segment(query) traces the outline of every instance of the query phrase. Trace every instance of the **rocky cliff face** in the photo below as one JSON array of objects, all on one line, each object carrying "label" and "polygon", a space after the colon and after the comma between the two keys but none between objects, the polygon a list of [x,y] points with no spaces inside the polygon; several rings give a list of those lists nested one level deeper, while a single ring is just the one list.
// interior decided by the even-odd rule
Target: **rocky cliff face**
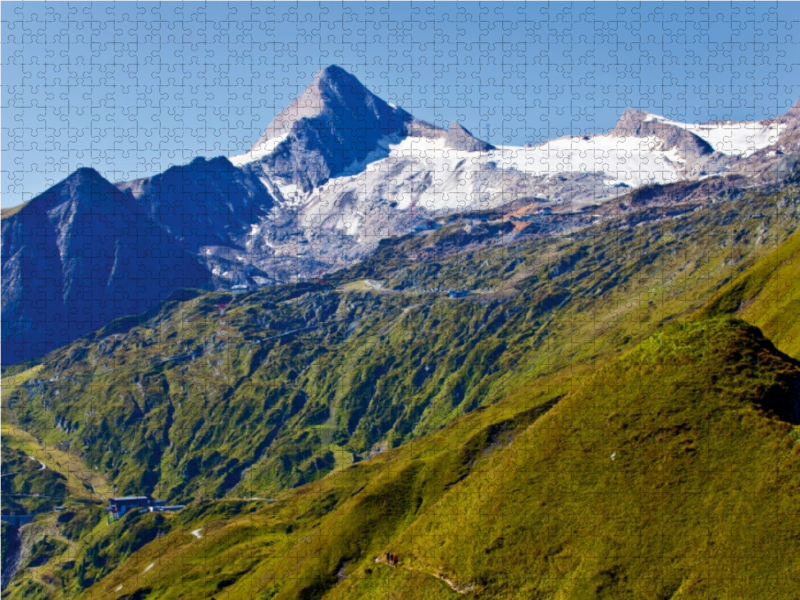
[{"label": "rocky cliff face", "polygon": [[655,119],[651,114],[644,111],[633,109],[627,109],[623,113],[616,126],[610,133],[619,136],[631,136],[640,138],[647,137],[653,137],[662,141],[664,150],[677,150],[680,154],[688,157],[697,158],[712,154],[714,150],[709,143],[693,133],[670,123]]},{"label": "rocky cliff face", "polygon": [[253,157],[269,151],[262,161],[262,168],[284,182],[296,185],[306,192],[337,175],[358,170],[366,163],[384,155],[387,139],[397,140],[407,134],[407,128],[415,119],[406,111],[388,104],[365,88],[357,78],[340,67],[333,65],[319,72],[310,85],[277,116],[249,152]]}]

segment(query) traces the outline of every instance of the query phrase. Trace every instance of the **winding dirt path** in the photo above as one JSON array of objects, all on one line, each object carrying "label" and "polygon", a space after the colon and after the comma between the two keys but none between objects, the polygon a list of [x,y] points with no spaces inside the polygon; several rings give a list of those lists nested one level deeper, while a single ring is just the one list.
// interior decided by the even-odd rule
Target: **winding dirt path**
[{"label": "winding dirt path", "polygon": [[476,591],[476,587],[473,585],[461,585],[457,584],[443,574],[439,574],[427,571],[422,569],[404,565],[401,560],[395,565],[390,565],[382,555],[374,559],[374,562],[378,564],[383,564],[393,568],[404,569],[410,571],[415,571],[437,579],[445,583],[453,591],[459,594],[467,594]]}]

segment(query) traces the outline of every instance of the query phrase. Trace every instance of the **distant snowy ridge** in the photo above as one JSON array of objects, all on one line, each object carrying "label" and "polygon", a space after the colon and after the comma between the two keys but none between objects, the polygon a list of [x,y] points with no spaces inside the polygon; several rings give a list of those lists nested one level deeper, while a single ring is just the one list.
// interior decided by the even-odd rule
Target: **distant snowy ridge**
[{"label": "distant snowy ridge", "polygon": [[731,121],[721,121],[695,124],[673,121],[658,115],[652,114],[648,116],[648,121],[655,121],[681,128],[694,134],[708,142],[715,151],[731,156],[748,157],[776,143],[781,135],[787,130],[787,125],[774,120],[741,122]]},{"label": "distant snowy ridge", "polygon": [[277,116],[247,153],[230,158],[234,165],[256,176],[276,199],[276,207],[247,239],[246,249],[254,267],[268,273],[290,256],[299,275],[343,267],[367,255],[385,237],[410,233],[427,220],[449,213],[498,208],[526,197],[561,212],[579,211],[616,198],[642,186],[692,181],[757,170],[746,161],[752,156],[762,170],[769,160],[764,153],[800,122],[800,105],[779,118],[763,122],[688,124],[636,109],[625,110],[616,125],[606,133],[562,137],[531,146],[494,146],[473,136],[456,121],[447,130],[418,120],[407,112],[376,97],[348,72],[334,66],[320,71],[306,90]]}]

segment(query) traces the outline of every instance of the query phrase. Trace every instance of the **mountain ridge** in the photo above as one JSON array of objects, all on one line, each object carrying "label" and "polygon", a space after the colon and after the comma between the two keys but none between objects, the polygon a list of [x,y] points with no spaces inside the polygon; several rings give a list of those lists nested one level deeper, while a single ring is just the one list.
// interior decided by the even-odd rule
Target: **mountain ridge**
[{"label": "mountain ridge", "polygon": [[[139,210],[133,197],[114,186],[93,169],[83,168],[30,201],[14,215],[2,220],[3,285],[2,306],[3,337],[2,360],[4,365],[39,356],[94,330],[115,318],[153,306],[172,290],[187,286],[206,287],[206,273],[194,256],[187,255]],[[141,251],[140,242],[142,238],[160,243],[156,256]]]},{"label": "mountain ridge", "polygon": [[[743,189],[781,180],[800,151],[800,102],[772,122],[685,125],[643,111],[627,110],[609,132],[592,136],[566,136],[530,148],[496,147],[475,137],[455,120],[447,130],[421,121],[406,111],[386,103],[345,70],[334,65],[320,71],[308,87],[273,120],[248,154],[229,158],[198,159],[155,176],[116,184],[81,200],[83,204],[98,203],[97,210],[119,204],[133,222],[144,219],[141,226],[126,227],[117,214],[119,240],[111,230],[84,228],[81,244],[90,244],[98,255],[113,256],[134,244],[153,259],[139,268],[154,273],[188,270],[191,285],[239,290],[313,278],[351,266],[369,256],[383,239],[437,228],[452,215],[474,211],[499,211],[499,219],[522,218],[538,222],[544,210],[570,217],[580,227],[627,205],[626,194],[654,186],[697,181],[710,183],[697,189],[720,187]],[[41,196],[23,206],[3,211],[3,271],[11,285],[3,288],[3,323],[18,342],[40,317],[31,307],[44,301],[23,280],[38,273],[19,253],[24,228],[37,228],[30,215],[43,210]],[[71,286],[94,267],[77,255],[69,262],[50,262],[55,287]],[[90,328],[121,311],[145,310],[157,300],[133,287],[115,292],[125,297],[123,309],[99,311]],[[54,211],[48,237],[76,239],[69,218]],[[34,357],[52,346],[35,341],[24,350],[3,351],[4,360]],[[69,332],[52,338],[59,344],[86,330],[73,316],[59,327]],[[77,180],[98,173],[80,170],[57,185],[67,191]],[[658,194],[638,194],[636,206],[662,202]],[[668,204],[680,203],[683,186],[676,186]],[[738,131],[742,151],[731,148],[732,131]],[[115,295],[103,291],[97,301],[113,304]]]}]

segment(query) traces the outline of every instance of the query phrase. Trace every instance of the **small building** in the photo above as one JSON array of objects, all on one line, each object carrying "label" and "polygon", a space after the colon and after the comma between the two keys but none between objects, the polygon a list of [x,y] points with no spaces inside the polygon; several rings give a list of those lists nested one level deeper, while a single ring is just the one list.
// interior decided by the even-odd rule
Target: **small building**
[{"label": "small building", "polygon": [[110,498],[107,510],[113,520],[117,520],[132,510],[141,510],[151,512],[168,512],[177,511],[183,509],[186,505],[166,505],[165,501],[154,499],[148,496],[130,496],[126,497]]},{"label": "small building", "polygon": [[149,496],[130,496],[126,497],[110,498],[108,509],[114,519],[118,519],[128,512],[135,509],[140,509],[150,510],[150,505],[155,506],[157,501],[153,501]]}]

